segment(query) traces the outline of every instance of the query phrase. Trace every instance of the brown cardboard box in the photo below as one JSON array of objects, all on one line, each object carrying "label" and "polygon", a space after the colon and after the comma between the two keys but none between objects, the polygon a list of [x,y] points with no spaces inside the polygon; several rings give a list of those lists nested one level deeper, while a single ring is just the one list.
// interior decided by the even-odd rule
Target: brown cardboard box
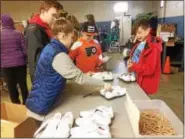
[{"label": "brown cardboard box", "polygon": [[161,24],[161,32],[176,32],[176,28],[175,24],[170,23],[168,24]]},{"label": "brown cardboard box", "polygon": [[179,68],[177,67],[172,67],[171,65],[171,71],[172,73],[176,73],[179,72]]},{"label": "brown cardboard box", "polygon": [[14,138],[29,137],[33,137],[33,133],[35,132],[39,125],[37,125],[37,121],[31,118],[27,118],[27,113],[26,115],[27,110],[25,106],[16,104],[8,103],[2,103],[1,106],[1,138]]},{"label": "brown cardboard box", "polygon": [[169,37],[168,42],[166,42],[166,46],[169,47],[174,47],[175,45],[175,37]]}]

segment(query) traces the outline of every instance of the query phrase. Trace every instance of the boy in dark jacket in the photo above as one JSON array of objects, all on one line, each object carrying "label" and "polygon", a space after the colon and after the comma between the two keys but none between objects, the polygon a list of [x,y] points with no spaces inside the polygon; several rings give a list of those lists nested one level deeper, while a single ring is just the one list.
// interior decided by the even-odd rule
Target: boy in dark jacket
[{"label": "boy in dark jacket", "polygon": [[153,94],[157,92],[159,86],[161,71],[161,57],[162,45],[162,41],[160,38],[151,36],[150,33],[150,26],[149,21],[145,20],[142,20],[138,22],[135,29],[136,29],[136,38],[138,42],[133,48],[131,52],[131,58],[128,62],[128,67],[130,72],[134,72],[136,76],[137,82],[141,87],[147,94]]},{"label": "boy in dark jacket", "polygon": [[39,12],[40,12],[39,14],[35,14],[31,20],[30,18],[29,24],[26,30],[26,41],[28,48],[28,62],[30,71],[31,81],[33,82],[35,72],[37,61],[43,48],[48,44],[52,35],[50,28],[51,25],[54,20],[57,16],[57,12],[61,9],[63,9],[63,6],[55,0],[46,0],[41,3],[41,4]]}]

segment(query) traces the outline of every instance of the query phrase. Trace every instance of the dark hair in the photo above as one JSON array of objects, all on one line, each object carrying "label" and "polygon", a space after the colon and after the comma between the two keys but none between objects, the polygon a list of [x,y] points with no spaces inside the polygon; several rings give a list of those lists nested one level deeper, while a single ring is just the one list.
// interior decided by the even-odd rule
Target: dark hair
[{"label": "dark hair", "polygon": [[74,27],[73,26],[68,20],[61,18],[62,19],[55,20],[54,23],[53,23],[51,28],[54,36],[58,35],[59,32],[62,32],[66,34],[70,33],[74,31]]},{"label": "dark hair", "polygon": [[132,33],[134,33],[135,34],[139,27],[140,27],[145,30],[149,28],[150,28],[150,24],[149,20],[144,19],[140,19],[142,20],[137,21],[132,29]]},{"label": "dark hair", "polygon": [[94,24],[95,24],[95,19],[93,14],[87,14],[85,17],[87,18],[88,22],[90,22]]},{"label": "dark hair", "polygon": [[59,10],[63,9],[63,5],[60,4],[60,3],[55,0],[46,0],[42,1],[42,2],[39,9],[39,13],[41,13],[42,10],[47,10],[52,7],[57,8],[55,9]]},{"label": "dark hair", "polygon": [[63,17],[63,18],[67,18],[68,14],[68,12],[63,10],[60,10],[58,14],[58,18]]}]

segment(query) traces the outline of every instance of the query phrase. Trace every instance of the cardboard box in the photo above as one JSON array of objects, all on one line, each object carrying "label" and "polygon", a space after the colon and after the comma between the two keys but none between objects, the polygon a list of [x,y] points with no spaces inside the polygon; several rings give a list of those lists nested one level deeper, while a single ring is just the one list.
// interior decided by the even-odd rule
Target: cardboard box
[{"label": "cardboard box", "polygon": [[166,42],[166,46],[169,47],[174,47],[175,45],[175,37],[169,37],[168,40],[168,42]]},{"label": "cardboard box", "polygon": [[1,138],[17,138],[28,137],[32,137],[34,132],[35,132],[39,125],[38,126],[38,122],[31,118],[28,118],[26,112],[27,114],[27,110],[25,106],[21,105],[14,104],[10,103],[2,103],[1,106]]},{"label": "cardboard box", "polygon": [[157,36],[161,37],[164,42],[167,42],[167,46],[174,46],[174,42],[176,41],[173,41],[172,43],[171,38],[175,37],[176,29],[176,25],[174,24],[158,24],[157,31]]},{"label": "cardboard box", "polygon": [[171,71],[172,73],[176,73],[179,72],[179,68],[177,67],[175,67],[171,66]]}]

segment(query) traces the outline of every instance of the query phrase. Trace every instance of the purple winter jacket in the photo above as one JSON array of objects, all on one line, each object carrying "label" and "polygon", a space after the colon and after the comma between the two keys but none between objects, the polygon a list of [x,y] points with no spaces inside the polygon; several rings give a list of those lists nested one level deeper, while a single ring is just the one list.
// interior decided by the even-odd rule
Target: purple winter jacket
[{"label": "purple winter jacket", "polygon": [[1,31],[1,66],[2,68],[13,67],[26,65],[27,49],[26,47],[24,38],[22,33],[14,29],[14,27],[6,26],[4,26]]}]

